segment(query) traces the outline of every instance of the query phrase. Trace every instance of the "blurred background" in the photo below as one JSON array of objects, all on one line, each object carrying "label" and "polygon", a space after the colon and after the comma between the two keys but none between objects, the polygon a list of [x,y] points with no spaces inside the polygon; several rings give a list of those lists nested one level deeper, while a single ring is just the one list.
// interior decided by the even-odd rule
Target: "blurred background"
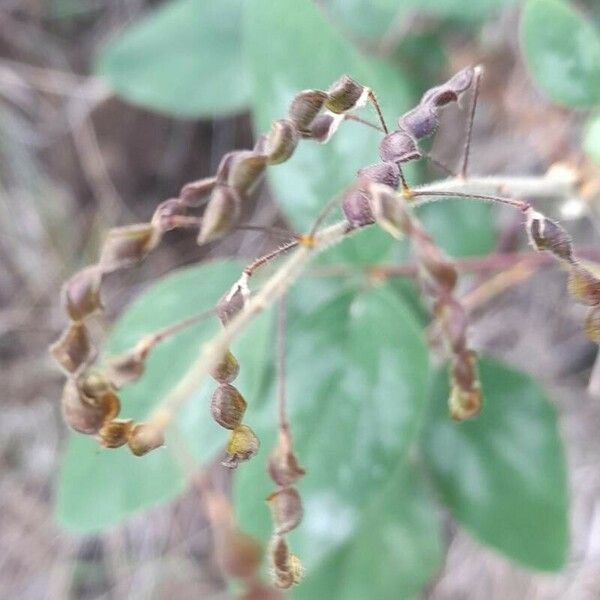
[{"label": "blurred background", "polygon": [[[523,29],[521,1],[488,0],[484,2],[327,0],[311,3],[322,19],[317,29],[299,19],[278,21],[286,3],[273,2],[269,24],[253,23],[253,34],[244,33],[241,1],[57,0],[1,0],[0,5],[0,371],[3,391],[0,439],[0,597],[25,599],[228,598],[211,550],[211,535],[194,484],[175,500],[143,512],[100,533],[77,534],[60,526],[54,515],[57,478],[68,434],[58,409],[63,379],[46,352],[66,324],[59,300],[60,283],[77,270],[95,261],[101,240],[109,227],[148,220],[159,201],[177,194],[183,183],[214,173],[221,156],[230,149],[251,147],[255,137],[300,88],[328,86],[331,72],[353,70],[344,61],[359,60],[363,82],[375,88],[390,122],[411,107],[424,91],[466,65],[481,63],[485,68],[473,139],[472,172],[478,174],[542,175],[558,161],[577,174],[577,196],[544,205],[545,213],[561,220],[580,246],[595,255],[600,221],[600,121],[594,112],[600,105],[600,5],[594,0],[567,2],[535,0],[560,33],[569,30],[563,7],[586,24],[579,40],[591,57],[577,73],[597,69],[586,81],[564,81],[575,71],[555,56],[550,74]],[[558,573],[534,573],[478,543],[443,512],[444,561],[422,593],[426,599],[600,599],[600,367],[595,367],[597,349],[582,333],[583,310],[568,299],[563,271],[554,268],[522,268],[510,282],[472,306],[472,343],[539,378],[556,407],[567,456],[570,497],[571,547],[566,567]],[[296,184],[298,172],[288,171],[261,189],[244,208],[246,221],[267,226],[301,226],[330,195],[323,185],[343,187],[365,157],[355,149],[365,140],[350,127],[349,141],[333,149],[335,161],[324,171],[321,159],[304,156],[301,174],[316,184]],[[199,249],[191,232],[175,232],[145,264],[110,281],[106,315],[109,322],[150,282],[176,267],[219,256],[254,257],[276,246],[278,240],[255,232],[236,232],[222,241]],[[428,222],[447,250],[461,257],[525,248],[517,215],[491,214],[486,206],[468,213],[453,211]],[[464,131],[464,111],[446,114],[432,150],[437,159],[456,165],[456,150]],[[414,182],[441,177],[433,166],[421,166],[410,173]],[[302,35],[304,44],[286,43],[277,23]],[[371,63],[382,71],[370,78]],[[376,160],[376,145],[366,159]],[[253,60],[261,64],[252,70],[246,65]]]}]

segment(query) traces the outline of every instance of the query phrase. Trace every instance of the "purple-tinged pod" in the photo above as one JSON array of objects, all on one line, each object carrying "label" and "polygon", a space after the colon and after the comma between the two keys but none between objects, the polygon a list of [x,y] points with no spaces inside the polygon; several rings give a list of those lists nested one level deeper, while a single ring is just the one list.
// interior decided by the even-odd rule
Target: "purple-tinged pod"
[{"label": "purple-tinged pod", "polygon": [[417,147],[416,141],[408,133],[398,130],[384,136],[379,147],[379,153],[383,162],[399,163],[419,159],[421,155]]},{"label": "purple-tinged pod", "polygon": [[161,234],[158,228],[150,223],[141,223],[128,226],[114,228],[110,230],[102,247],[99,264],[103,271],[111,271],[133,265],[143,260],[150,251],[156,247],[160,240]]},{"label": "purple-tinged pod", "polygon": [[197,243],[201,245],[220,237],[231,230],[237,224],[241,211],[241,200],[239,194],[235,189],[225,185],[218,185],[214,189],[210,200],[203,215],[202,221],[197,240]]},{"label": "purple-tinged pod", "polygon": [[310,125],[321,109],[327,98],[327,94],[319,90],[304,90],[295,96],[290,105],[288,115],[290,120],[298,132],[304,136],[310,133]]},{"label": "purple-tinged pod", "polygon": [[369,89],[355,81],[347,75],[344,75],[332,84],[328,90],[325,102],[325,108],[334,113],[339,114],[364,106],[368,98]]},{"label": "purple-tinged pod", "polygon": [[381,162],[360,169],[357,174],[360,179],[365,179],[371,182],[376,183],[383,184],[393,189],[397,189],[400,182],[400,175],[398,166],[394,163],[390,162]]},{"label": "purple-tinged pod", "polygon": [[70,318],[74,321],[80,321],[103,309],[100,294],[101,278],[102,274],[100,268],[95,265],[86,268],[78,272],[69,279],[63,286],[63,293],[65,308]]},{"label": "purple-tinged pod", "polygon": [[81,322],[72,322],[68,327],[63,334],[50,348],[50,353],[63,369],[72,375],[77,372],[91,360],[93,353],[93,349],[86,326]]}]

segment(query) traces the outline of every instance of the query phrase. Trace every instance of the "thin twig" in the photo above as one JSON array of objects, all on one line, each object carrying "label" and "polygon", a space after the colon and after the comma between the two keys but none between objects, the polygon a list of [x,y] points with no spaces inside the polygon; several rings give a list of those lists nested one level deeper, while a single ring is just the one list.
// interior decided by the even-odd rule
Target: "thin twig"
[{"label": "thin twig", "polygon": [[284,294],[279,301],[278,318],[278,325],[277,329],[278,333],[277,356],[277,386],[279,429],[279,434],[289,439],[289,423],[286,410],[286,366],[285,362],[286,354],[286,331],[287,309],[287,294]]},{"label": "thin twig", "polygon": [[468,165],[474,120],[479,92],[482,70],[480,66],[474,68],[474,86],[471,100],[467,126],[466,137],[464,145],[462,165],[459,173],[461,178],[466,179],[467,175]]}]

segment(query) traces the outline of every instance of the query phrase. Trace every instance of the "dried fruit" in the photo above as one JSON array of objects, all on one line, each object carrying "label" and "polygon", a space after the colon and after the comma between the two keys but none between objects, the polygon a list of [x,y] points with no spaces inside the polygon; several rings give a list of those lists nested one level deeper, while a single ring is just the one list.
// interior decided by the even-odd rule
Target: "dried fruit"
[{"label": "dried fruit", "polygon": [[267,499],[267,502],[271,510],[273,521],[275,525],[275,534],[280,535],[287,533],[298,526],[302,519],[303,513],[302,501],[299,494],[295,488],[291,487],[285,487],[269,495]]},{"label": "dried fruit", "polygon": [[215,390],[212,396],[211,403],[211,413],[216,422],[223,427],[229,429],[234,430],[240,426],[247,404],[240,392],[233,386],[229,384],[220,384]]},{"label": "dried fruit", "polygon": [[86,326],[81,322],[72,322],[59,339],[50,348],[50,353],[59,364],[68,372],[73,374],[87,364],[92,357],[92,347]]},{"label": "dried fruit", "polygon": [[229,468],[236,468],[240,462],[244,462],[255,456],[259,448],[259,441],[251,428],[246,425],[238,425],[232,432],[226,448],[228,457],[222,464]]},{"label": "dried fruit", "polygon": [[130,432],[128,440],[128,445],[132,453],[136,456],[142,456],[155,449],[164,445],[164,434],[161,430],[147,423],[142,422],[134,425]]},{"label": "dried fruit", "polygon": [[101,271],[98,266],[91,266],[80,271],[70,278],[63,287],[63,291],[64,301],[68,315],[74,321],[80,321],[102,309],[102,305],[100,295],[101,275]]},{"label": "dried fruit", "polygon": [[228,350],[222,359],[211,371],[211,376],[217,381],[221,383],[231,383],[238,375],[240,366],[234,355]]},{"label": "dried fruit", "polygon": [[160,231],[156,226],[150,223],[142,223],[128,226],[114,228],[110,230],[102,248],[99,264],[103,271],[110,271],[130,266],[142,260],[160,241]]},{"label": "dried fruit", "polygon": [[238,221],[241,208],[241,201],[239,195],[235,189],[224,185],[219,185],[214,189],[210,200],[204,213],[199,233],[197,240],[198,244],[204,244],[219,237],[230,230]]},{"label": "dried fruit", "polygon": [[134,424],[131,419],[113,419],[113,420],[105,422],[98,433],[101,445],[107,448],[116,448],[126,444]]}]

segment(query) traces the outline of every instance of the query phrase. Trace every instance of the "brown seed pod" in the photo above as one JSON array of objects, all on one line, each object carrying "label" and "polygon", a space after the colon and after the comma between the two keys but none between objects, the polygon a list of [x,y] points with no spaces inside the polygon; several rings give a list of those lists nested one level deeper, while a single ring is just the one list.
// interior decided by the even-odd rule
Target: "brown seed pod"
[{"label": "brown seed pod", "polygon": [[259,441],[251,428],[246,425],[240,425],[232,431],[226,449],[228,457],[222,464],[229,468],[236,468],[240,463],[248,460],[257,454],[259,447]]},{"label": "brown seed pod", "polygon": [[243,309],[245,302],[244,296],[240,287],[238,285],[233,292],[230,290],[225,293],[217,302],[216,309],[217,314],[223,325],[225,325]]},{"label": "brown seed pod", "polygon": [[208,177],[187,184],[181,189],[179,197],[181,201],[184,205],[192,207],[199,206],[207,195],[211,193],[215,186],[216,182],[216,177]]},{"label": "brown seed pod", "polygon": [[161,235],[159,229],[150,223],[141,223],[128,226],[114,228],[109,231],[101,252],[99,264],[103,271],[111,271],[130,266],[144,259],[149,252],[158,245]]},{"label": "brown seed pod", "polygon": [[64,387],[61,402],[62,412],[66,423],[74,430],[84,434],[93,434],[98,433],[105,421],[112,419],[117,415],[119,410],[118,399],[116,396],[107,396],[100,401],[87,398],[73,378],[68,378]]},{"label": "brown seed pod", "polygon": [[228,166],[228,175],[227,182],[230,187],[237,191],[239,195],[244,196],[252,191],[261,178],[265,171],[268,160],[267,156],[251,150],[244,150],[235,152]]},{"label": "brown seed pod", "polygon": [[234,189],[225,185],[218,185],[213,191],[211,198],[204,213],[197,241],[200,245],[217,238],[228,232],[238,221],[241,209],[241,200],[238,192]]},{"label": "brown seed pod", "polygon": [[568,290],[571,296],[578,302],[585,305],[594,306],[600,304],[600,281],[589,271],[579,265],[573,265],[570,269],[568,283]]},{"label": "brown seed pod", "polygon": [[234,355],[228,350],[221,361],[212,369],[210,373],[211,377],[220,383],[231,383],[238,375],[240,366]]},{"label": "brown seed pod", "polygon": [[151,223],[161,232],[165,232],[175,228],[173,221],[173,217],[183,215],[187,212],[187,208],[179,198],[173,198],[164,201],[158,205],[152,217]]},{"label": "brown seed pod", "polygon": [[225,383],[219,385],[215,390],[212,396],[211,403],[211,413],[214,419],[218,424],[227,429],[234,430],[240,426],[247,404],[240,392],[232,385]]},{"label": "brown seed pod", "polygon": [[51,345],[49,350],[54,359],[69,373],[74,374],[92,359],[92,347],[86,326],[81,322],[72,322],[59,339],[55,343]]},{"label": "brown seed pod", "polygon": [[260,137],[255,146],[255,151],[267,155],[267,161],[269,165],[274,165],[282,163],[288,160],[293,154],[297,146],[299,138],[298,134],[292,122],[287,119],[282,119],[273,122],[269,133]]},{"label": "brown seed pod", "polygon": [[243,579],[252,578],[257,572],[260,566],[263,554],[262,547],[254,538],[237,529],[225,528],[219,537],[219,556],[221,560],[223,571],[231,577]]},{"label": "brown seed pod", "polygon": [[527,210],[527,217],[526,228],[531,243],[537,251],[547,250],[551,252],[559,258],[568,262],[573,262],[572,245],[570,237],[562,227],[557,223],[531,208]]},{"label": "brown seed pod", "polygon": [[105,422],[99,431],[98,435],[101,445],[107,448],[116,448],[122,446],[127,443],[134,424],[131,419],[113,419],[113,420]]},{"label": "brown seed pod", "polygon": [[305,90],[296,95],[292,101],[289,108],[289,118],[298,132],[302,135],[309,134],[310,125],[321,109],[328,96],[325,92],[318,90]]},{"label": "brown seed pod", "polygon": [[334,113],[338,114],[346,112],[365,105],[368,97],[368,88],[365,87],[346,75],[342,75],[339,79],[330,86],[324,105],[329,110]]},{"label": "brown seed pod", "polygon": [[112,357],[107,360],[107,373],[110,380],[115,387],[119,388],[140,378],[143,374],[145,370],[145,357],[135,350],[119,356]]},{"label": "brown seed pod", "polygon": [[397,163],[401,162],[405,162],[421,158],[421,154],[418,149],[415,140],[406,132],[397,130],[386,135],[380,143],[379,150],[380,156],[383,162]]},{"label": "brown seed pod", "polygon": [[269,550],[270,559],[272,570],[272,577],[274,585],[282,589],[287,589],[300,582],[303,576],[304,572],[301,562],[297,556],[289,552],[287,543],[284,537],[275,534],[271,542]]},{"label": "brown seed pod", "polygon": [[101,276],[101,269],[97,266],[90,266],[78,272],[69,279],[63,286],[63,294],[65,307],[70,318],[74,321],[80,321],[102,309],[102,305],[100,296]]},{"label": "brown seed pod", "polygon": [[278,485],[285,487],[292,485],[305,474],[305,470],[300,466],[294,453],[288,450],[281,443],[274,448],[269,457],[267,466],[269,474],[272,480]]},{"label": "brown seed pod", "polygon": [[155,449],[163,446],[165,442],[163,432],[150,424],[142,422],[136,424],[131,428],[127,442],[130,450],[136,456],[142,456]]},{"label": "brown seed pod", "polygon": [[408,220],[402,200],[394,190],[387,186],[380,184],[370,184],[368,188],[368,197],[371,210],[378,225],[397,239],[401,238],[403,233],[409,225]]},{"label": "brown seed pod", "polygon": [[273,521],[275,525],[274,533],[278,535],[284,534],[296,528],[302,520],[303,512],[301,497],[295,488],[291,487],[287,487],[274,492],[267,497],[267,502],[271,511]]},{"label": "brown seed pod", "polygon": [[586,318],[585,325],[585,331],[588,338],[595,343],[600,344],[600,306],[593,306],[590,310]]}]

